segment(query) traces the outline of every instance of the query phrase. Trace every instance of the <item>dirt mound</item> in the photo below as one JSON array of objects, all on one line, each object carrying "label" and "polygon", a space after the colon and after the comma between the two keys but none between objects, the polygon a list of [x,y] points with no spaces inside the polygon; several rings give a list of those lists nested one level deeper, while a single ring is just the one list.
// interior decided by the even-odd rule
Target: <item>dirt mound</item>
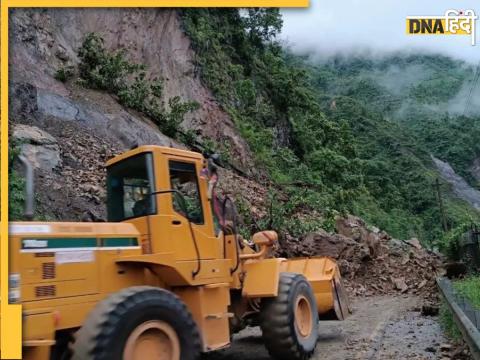
[{"label": "dirt mound", "polygon": [[418,239],[413,238],[407,241],[394,240],[386,233],[376,228],[368,228],[362,219],[352,216],[345,218],[337,218],[336,223],[337,234],[330,234],[323,230],[314,233],[310,233],[298,240],[289,239],[287,253],[291,256],[312,256],[316,255],[329,256],[336,259],[350,294],[354,296],[359,295],[369,296],[371,295],[403,293],[415,294],[428,298],[432,297],[436,292],[435,276],[442,271],[440,256],[422,247]]}]

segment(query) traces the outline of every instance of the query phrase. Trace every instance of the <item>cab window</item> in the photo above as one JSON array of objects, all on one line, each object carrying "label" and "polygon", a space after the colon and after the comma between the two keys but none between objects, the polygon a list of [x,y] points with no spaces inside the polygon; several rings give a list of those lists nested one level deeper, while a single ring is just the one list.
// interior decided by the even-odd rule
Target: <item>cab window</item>
[{"label": "cab window", "polygon": [[203,224],[204,220],[202,207],[195,164],[176,161],[169,161],[170,181],[172,189],[177,191],[181,194],[175,193],[177,192],[172,193],[173,205],[173,209],[178,213],[188,218],[192,223],[199,224]]},{"label": "cab window", "polygon": [[156,214],[156,207],[155,196],[150,195],[154,192],[153,158],[151,153],[143,153],[114,164],[107,169],[107,202],[108,220],[115,222],[137,217]]}]

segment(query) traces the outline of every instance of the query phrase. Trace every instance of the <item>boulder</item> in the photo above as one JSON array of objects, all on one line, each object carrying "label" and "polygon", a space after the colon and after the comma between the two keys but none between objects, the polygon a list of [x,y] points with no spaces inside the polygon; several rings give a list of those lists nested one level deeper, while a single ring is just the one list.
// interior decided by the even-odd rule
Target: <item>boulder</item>
[{"label": "boulder", "polygon": [[346,216],[348,217],[337,217],[335,225],[337,233],[347,237],[349,237],[356,241],[361,242],[367,237],[368,233],[365,227],[365,222],[361,218],[351,215]]},{"label": "boulder", "polygon": [[11,137],[19,145],[21,153],[31,163],[34,168],[50,171],[61,164],[60,148],[55,138],[48,133],[42,130],[37,127],[20,124],[16,124],[13,129]]},{"label": "boulder", "polygon": [[409,240],[407,240],[407,244],[408,243],[412,246],[417,249],[421,249],[422,247],[422,246],[417,238],[414,237]]},{"label": "boulder", "polygon": [[336,217],[336,231],[341,235],[352,239],[368,248],[369,255],[374,258],[383,254],[384,252],[381,246],[381,241],[386,235],[377,228],[373,227],[372,229],[368,229],[364,221],[358,217],[350,215],[346,217]]}]

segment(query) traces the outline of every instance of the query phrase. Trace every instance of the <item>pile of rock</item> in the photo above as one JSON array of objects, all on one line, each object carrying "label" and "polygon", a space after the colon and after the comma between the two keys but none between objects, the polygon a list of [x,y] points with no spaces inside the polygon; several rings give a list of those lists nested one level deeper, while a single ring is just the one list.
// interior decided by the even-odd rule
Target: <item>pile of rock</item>
[{"label": "pile of rock", "polygon": [[[35,169],[37,206],[36,214],[51,219],[94,221],[100,221],[106,219],[105,208],[105,177],[106,173],[105,162],[116,154],[120,153],[120,147],[104,138],[93,134],[82,127],[72,123],[64,123],[60,126],[51,128],[49,133],[35,126],[16,124],[12,125],[12,133],[11,137],[19,148],[21,154],[25,156]],[[22,167],[18,166],[19,171]]]},{"label": "pile of rock", "polygon": [[[423,248],[417,239],[402,241],[393,239],[386,233],[376,228],[369,228],[362,219],[352,216],[337,218],[335,235],[322,230],[308,234],[299,240],[285,234],[277,252],[283,256],[329,256],[337,260],[348,290],[351,295],[367,295],[397,293],[413,293],[428,297],[435,292],[435,278],[441,267],[441,259],[438,255]],[[97,136],[83,127],[73,123],[62,122],[62,126],[49,126],[49,133],[34,126],[15,124],[12,128],[12,137],[21,148],[21,152],[36,167],[39,213],[54,219],[96,221],[105,219],[105,161],[121,151],[121,145],[103,137]],[[264,205],[267,194],[266,188],[251,180],[243,178],[225,170],[221,170],[222,180],[219,190],[230,195],[235,199],[242,198],[249,206],[250,213],[253,218],[261,218],[266,216],[267,210]]]},{"label": "pile of rock", "polygon": [[289,240],[287,246],[289,255],[296,256],[313,256],[317,255],[328,256],[336,259],[348,290],[351,295],[372,295],[398,293],[406,293],[417,294],[427,298],[436,294],[435,277],[442,271],[440,255],[423,248],[419,241],[415,238],[405,241],[393,239],[386,233],[376,228],[369,228],[362,219],[352,216],[336,219],[336,234],[330,234],[323,230],[308,234],[304,238],[297,240]]}]

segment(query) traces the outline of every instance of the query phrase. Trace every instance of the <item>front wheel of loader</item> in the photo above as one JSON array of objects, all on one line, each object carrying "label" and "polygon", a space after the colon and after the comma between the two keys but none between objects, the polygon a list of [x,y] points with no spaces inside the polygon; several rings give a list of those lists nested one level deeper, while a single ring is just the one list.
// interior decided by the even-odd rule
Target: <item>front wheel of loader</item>
[{"label": "front wheel of loader", "polygon": [[139,286],[125,289],[112,295],[98,304],[94,310],[90,313],[81,329],[77,332],[75,341],[73,345],[73,360],[194,360],[199,358],[201,347],[200,336],[196,325],[186,306],[177,296],[170,292],[162,289],[146,286]]},{"label": "front wheel of loader", "polygon": [[284,360],[302,360],[310,358],[314,351],[316,346],[318,335],[318,313],[315,298],[313,292],[309,283],[303,275],[294,273],[281,273],[278,288],[278,295],[274,298],[267,298],[261,301],[260,324],[265,345],[269,353],[274,359]]}]

